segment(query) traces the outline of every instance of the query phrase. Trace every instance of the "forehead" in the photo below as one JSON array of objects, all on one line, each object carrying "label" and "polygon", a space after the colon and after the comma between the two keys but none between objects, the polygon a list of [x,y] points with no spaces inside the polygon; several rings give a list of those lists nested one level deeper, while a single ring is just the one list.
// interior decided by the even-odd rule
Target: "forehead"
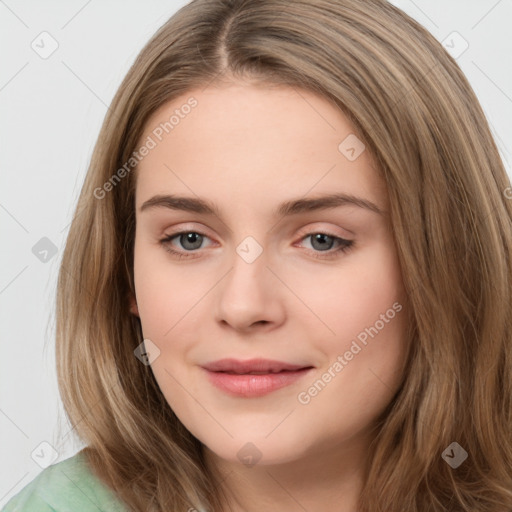
[{"label": "forehead", "polygon": [[152,140],[152,148],[137,166],[137,208],[152,195],[172,192],[207,197],[215,202],[240,201],[257,206],[258,202],[278,201],[284,198],[342,191],[349,194],[362,195],[386,208],[385,188],[369,153],[356,135],[354,127],[338,107],[326,99],[311,92],[293,87],[233,84],[226,86],[192,90],[161,106],[147,121],[141,142]]}]

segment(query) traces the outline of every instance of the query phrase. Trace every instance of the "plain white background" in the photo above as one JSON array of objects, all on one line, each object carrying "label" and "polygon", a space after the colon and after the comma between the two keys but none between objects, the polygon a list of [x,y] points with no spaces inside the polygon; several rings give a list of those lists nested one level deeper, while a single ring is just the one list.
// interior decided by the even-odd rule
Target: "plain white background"
[{"label": "plain white background", "polygon": [[[1,139],[0,163],[2,184],[0,188],[0,223],[3,239],[0,269],[0,316],[2,356],[0,362],[0,438],[1,442],[0,507],[41,472],[45,457],[51,456],[49,445],[58,448],[55,463],[72,455],[83,446],[73,438],[72,427],[65,418],[58,395],[54,358],[54,305],[56,281],[61,256],[75,204],[103,118],[119,84],[141,48],[151,36],[185,1],[155,0],[144,2],[112,0],[34,1],[0,0],[0,45],[3,49],[0,75]],[[512,43],[509,21],[512,17],[512,0],[393,0],[395,4],[420,22],[440,41],[448,41],[460,55],[456,58],[476,92],[486,113],[510,176],[512,153]],[[48,58],[42,58],[39,53],[51,50],[52,43],[59,46]]]}]

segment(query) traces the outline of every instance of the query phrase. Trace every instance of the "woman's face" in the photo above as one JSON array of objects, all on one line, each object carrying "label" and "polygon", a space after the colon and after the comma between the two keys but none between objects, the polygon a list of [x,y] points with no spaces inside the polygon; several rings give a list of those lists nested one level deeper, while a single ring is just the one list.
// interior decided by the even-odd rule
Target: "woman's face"
[{"label": "woman's face", "polygon": [[[389,403],[400,384],[406,354],[405,325],[405,296],[389,219],[387,191],[354,129],[338,108],[316,94],[292,88],[234,84],[224,87],[193,90],[160,108],[150,119],[140,143],[142,159],[137,170],[135,259],[134,266],[136,297],[131,312],[139,315],[152,370],[168,403],[188,430],[221,459],[248,465],[290,462],[336,446],[347,448],[368,433],[370,424]],[[345,194],[360,201],[343,200]]]}]

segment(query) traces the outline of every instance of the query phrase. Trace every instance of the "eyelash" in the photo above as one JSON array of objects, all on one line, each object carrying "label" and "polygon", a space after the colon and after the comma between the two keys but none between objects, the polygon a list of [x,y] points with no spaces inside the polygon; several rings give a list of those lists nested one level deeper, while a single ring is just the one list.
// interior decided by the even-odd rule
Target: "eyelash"
[{"label": "eyelash", "polygon": [[[325,256],[313,256],[319,259],[328,260],[338,257],[352,249],[354,245],[355,241],[341,238],[329,233],[316,231],[305,234],[301,239],[301,240],[317,234],[327,235],[337,241],[341,244],[337,249],[326,251],[327,255]],[[193,252],[189,251],[183,252],[174,250],[169,244],[173,239],[183,234],[188,234],[192,233],[209,238],[202,232],[189,230],[187,231],[181,231],[165,237],[166,238],[160,240],[161,245],[163,246],[165,250],[180,259],[193,257]],[[317,254],[324,251],[312,251]]]}]

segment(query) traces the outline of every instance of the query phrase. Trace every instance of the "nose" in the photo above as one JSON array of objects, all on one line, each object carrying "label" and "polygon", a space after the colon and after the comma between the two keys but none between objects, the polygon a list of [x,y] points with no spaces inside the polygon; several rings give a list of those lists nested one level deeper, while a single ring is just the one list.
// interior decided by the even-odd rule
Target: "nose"
[{"label": "nose", "polygon": [[215,299],[216,303],[215,310],[216,320],[226,326],[228,325],[239,331],[253,330],[257,327],[270,330],[283,322],[285,316],[284,295],[286,289],[277,276],[279,269],[269,267],[270,262],[265,249],[253,260],[242,251],[237,252],[232,259],[232,266],[217,287]]}]

